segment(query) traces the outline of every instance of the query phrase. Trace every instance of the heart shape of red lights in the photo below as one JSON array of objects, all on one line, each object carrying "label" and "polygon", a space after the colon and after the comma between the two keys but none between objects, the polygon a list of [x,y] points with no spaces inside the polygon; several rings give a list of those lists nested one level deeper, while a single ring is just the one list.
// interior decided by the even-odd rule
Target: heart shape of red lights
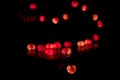
[{"label": "heart shape of red lights", "polygon": [[[70,55],[72,51],[71,48],[73,44],[77,45],[78,47],[78,51],[83,51],[85,47],[93,44],[93,41],[96,42],[98,41],[100,37],[99,36],[97,33],[94,33],[92,37],[92,39],[87,39],[79,41],[78,41],[75,43],[73,43],[69,41],[65,41],[63,45],[64,45],[65,49],[64,47],[61,51],[62,44],[60,42],[48,43],[44,45],[42,44],[38,44],[37,48],[36,46],[36,45],[32,43],[28,44],[27,47],[28,52],[29,50],[28,54],[30,55],[33,55],[33,52],[37,49],[38,53],[39,51],[38,55],[41,56],[42,53],[44,57],[45,56],[48,55],[46,56],[61,55],[62,52],[62,55]],[[100,29],[103,27],[103,23],[102,20],[99,20],[98,14],[93,14],[92,16],[92,20],[95,22],[97,22],[97,28]],[[78,8],[79,7],[79,3],[78,0],[73,0],[70,5],[74,8]],[[26,22],[35,21],[36,19],[36,17],[34,16],[30,17],[29,17],[22,19]],[[31,3],[29,6],[30,11],[31,10],[35,10],[37,9],[37,5],[35,3]],[[53,17],[51,20],[52,23],[57,25],[59,22],[59,18],[57,17]],[[88,8],[89,7],[85,4],[81,6],[81,10],[84,12],[86,12]],[[69,16],[66,12],[65,15],[64,13],[62,17],[65,21],[69,20]],[[39,17],[39,21],[41,22],[45,22],[45,17],[44,15],[40,15]],[[98,46],[96,43],[94,46]],[[87,48],[89,48],[88,46]],[[32,51],[32,54],[31,53]]]}]

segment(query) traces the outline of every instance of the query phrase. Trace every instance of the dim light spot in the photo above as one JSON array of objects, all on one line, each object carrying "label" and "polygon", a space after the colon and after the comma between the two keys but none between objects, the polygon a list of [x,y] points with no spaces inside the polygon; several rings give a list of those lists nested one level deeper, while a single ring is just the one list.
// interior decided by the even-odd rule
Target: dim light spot
[{"label": "dim light spot", "polygon": [[59,20],[56,16],[55,18],[52,18],[52,22],[55,24],[58,24]]},{"label": "dim light spot", "polygon": [[68,41],[65,41],[64,44],[65,47],[71,47],[72,46],[72,42]]},{"label": "dim light spot", "polygon": [[63,48],[62,51],[63,56],[64,55],[68,55],[71,54],[72,51],[71,48]]},{"label": "dim light spot", "polygon": [[63,18],[64,20],[68,20],[69,18],[68,14],[63,14]]},{"label": "dim light spot", "polygon": [[40,52],[44,52],[45,50],[45,46],[40,44],[37,46],[37,50]]},{"label": "dim light spot", "polygon": [[92,44],[92,40],[90,39],[86,39],[85,42],[86,45],[91,45]]},{"label": "dim light spot", "polygon": [[82,5],[82,11],[86,12],[85,11],[87,10],[87,6],[86,5]]},{"label": "dim light spot", "polygon": [[53,44],[55,49],[60,49],[61,47],[61,43],[60,42],[56,42]]},{"label": "dim light spot", "polygon": [[34,3],[31,3],[29,6],[29,7],[31,10],[35,10],[37,7],[38,6]]},{"label": "dim light spot", "polygon": [[97,14],[93,14],[92,17],[92,18],[93,21],[97,21],[98,19],[98,15]]},{"label": "dim light spot", "polygon": [[45,15],[44,17],[43,15],[39,17],[39,21],[42,22],[46,21],[45,20]]},{"label": "dim light spot", "polygon": [[36,16],[30,16],[30,20],[33,22],[36,21]]},{"label": "dim light spot", "polygon": [[97,23],[98,28],[102,28],[103,27],[103,23],[100,19]]},{"label": "dim light spot", "polygon": [[80,47],[85,45],[85,42],[83,41],[79,41],[78,43],[77,41],[77,46],[79,46]]},{"label": "dim light spot", "polygon": [[71,4],[72,7],[77,8],[78,6],[78,1],[72,1]]},{"label": "dim light spot", "polygon": [[27,45],[27,50],[35,50],[36,48],[35,44],[31,43]]},{"label": "dim light spot", "polygon": [[92,43],[91,45],[85,45],[85,50],[92,49],[93,45],[92,47]]},{"label": "dim light spot", "polygon": [[77,47],[77,50],[78,52],[86,50],[85,49],[85,47],[83,46],[79,47]]},{"label": "dim light spot", "polygon": [[76,65],[68,65],[66,68],[67,72],[72,75],[76,72],[77,68]]},{"label": "dim light spot", "polygon": [[99,39],[99,35],[97,34],[93,34],[93,39],[94,41],[98,41]]}]

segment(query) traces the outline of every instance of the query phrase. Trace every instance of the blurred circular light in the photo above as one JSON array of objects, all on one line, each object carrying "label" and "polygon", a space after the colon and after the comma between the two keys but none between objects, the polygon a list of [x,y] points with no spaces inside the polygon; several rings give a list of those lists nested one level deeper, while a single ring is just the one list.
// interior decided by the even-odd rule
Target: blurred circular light
[{"label": "blurred circular light", "polygon": [[31,3],[29,6],[30,9],[33,10],[37,8],[37,5],[35,3]]},{"label": "blurred circular light", "polygon": [[63,48],[62,51],[63,56],[64,55],[68,55],[71,54],[72,51],[71,48]]},{"label": "blurred circular light", "polygon": [[35,50],[36,48],[35,44],[31,43],[27,45],[27,49],[30,50]]},{"label": "blurred circular light", "polygon": [[39,21],[42,22],[46,21],[45,20],[45,15],[44,17],[43,15],[39,17]]},{"label": "blurred circular light", "polygon": [[97,14],[93,14],[92,17],[92,18],[93,21],[97,21],[98,19],[98,15]]},{"label": "blurred circular light", "polygon": [[103,27],[103,23],[100,19],[97,23],[98,28],[102,28]]},{"label": "blurred circular light", "polygon": [[92,40],[90,39],[86,39],[85,42],[86,45],[91,45],[92,44]]},{"label": "blurred circular light", "polygon": [[53,44],[55,49],[60,49],[61,47],[61,43],[60,42],[56,42]]},{"label": "blurred circular light", "polygon": [[60,21],[59,20],[56,16],[55,18],[52,18],[52,22],[55,24],[56,24]]},{"label": "blurred circular light", "polygon": [[40,52],[44,52],[45,50],[45,46],[40,44],[37,46],[37,50]]},{"label": "blurred circular light", "polygon": [[99,39],[99,35],[97,34],[93,34],[93,39],[94,41],[98,41]]},{"label": "blurred circular light", "polygon": [[80,47],[84,46],[85,44],[85,42],[83,41],[79,41],[78,43],[77,41],[77,46]]},{"label": "blurred circular light", "polygon": [[72,46],[72,42],[69,41],[65,41],[67,42],[64,42],[64,46],[67,47],[71,47]]},{"label": "blurred circular light", "polygon": [[87,10],[87,6],[86,5],[82,5],[82,11],[86,12],[85,11]]},{"label": "blurred circular light", "polygon": [[69,18],[68,14],[63,14],[63,18],[64,20],[68,20]]},{"label": "blurred circular light", "polygon": [[48,49],[53,49],[54,47],[55,46],[51,43],[47,43],[45,47]]},{"label": "blurred circular light", "polygon": [[67,72],[72,75],[76,72],[77,68],[76,65],[68,65],[66,68]]},{"label": "blurred circular light", "polygon": [[75,8],[78,7],[78,1],[72,1],[71,4],[71,6]]}]

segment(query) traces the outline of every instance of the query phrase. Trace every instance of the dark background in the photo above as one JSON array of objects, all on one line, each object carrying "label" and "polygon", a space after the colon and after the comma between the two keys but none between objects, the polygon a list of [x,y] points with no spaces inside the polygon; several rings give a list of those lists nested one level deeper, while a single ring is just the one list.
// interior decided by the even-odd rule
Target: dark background
[{"label": "dark background", "polygon": [[[18,0],[16,4],[17,17],[16,21],[17,27],[16,34],[17,32],[17,49],[18,51],[16,59],[17,69],[16,71],[22,74],[17,76],[36,79],[47,80],[45,79],[65,80],[67,79],[72,80],[76,80],[83,79],[81,80],[92,79],[94,80],[99,79],[107,79],[112,77],[111,72],[112,68],[110,67],[112,64],[113,60],[111,59],[112,43],[112,1],[108,0],[79,0],[79,5],[86,3],[88,6],[88,10],[86,13],[82,13],[80,10],[80,5],[77,9],[73,9],[70,4],[71,0],[61,0],[57,1],[49,0]],[[75,42],[79,40],[82,40],[86,38],[91,38],[91,34],[95,33],[96,31],[100,36],[100,41],[97,43],[101,44],[99,49],[90,51],[80,55],[76,55],[69,58],[67,58],[60,60],[50,60],[42,59],[35,57],[30,57],[26,56],[26,45],[31,42],[37,44],[42,43],[44,44],[48,42],[53,42],[58,41],[62,42],[68,40]],[[26,23],[24,22],[20,19],[18,13],[21,12],[25,15],[34,15],[38,16],[43,13],[46,17],[46,21],[44,23],[40,23],[38,19],[36,22],[30,23]],[[59,23],[56,25],[51,24],[51,17],[56,16],[60,17],[64,12],[66,12],[71,16],[70,20],[66,22],[61,19]],[[100,30],[98,30],[92,20],[90,20],[90,15],[94,13],[98,13],[99,17],[103,22],[104,27]],[[66,71],[65,69],[68,64],[75,64],[77,67],[77,72],[73,75],[69,75]],[[36,2],[39,6],[38,10],[34,12],[30,11],[27,7],[27,5],[31,2]],[[59,70],[59,65],[65,65],[60,69]],[[73,53],[75,52],[74,50]]]}]

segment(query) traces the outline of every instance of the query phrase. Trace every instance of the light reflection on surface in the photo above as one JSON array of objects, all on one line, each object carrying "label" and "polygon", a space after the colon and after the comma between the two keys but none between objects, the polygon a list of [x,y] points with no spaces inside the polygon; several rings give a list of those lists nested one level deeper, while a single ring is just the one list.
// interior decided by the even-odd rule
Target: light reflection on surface
[{"label": "light reflection on surface", "polygon": [[[49,59],[54,60],[58,60],[73,56],[74,55],[76,55],[71,53],[73,53],[72,48],[64,48],[60,49],[62,48],[58,49],[47,49],[46,47],[45,51],[39,52],[41,51],[29,50],[27,51],[27,55],[30,56],[35,56],[41,58]],[[92,50],[97,49],[99,48],[99,44],[98,43],[94,43],[94,44],[82,46],[78,47],[80,46],[77,47],[77,52],[80,52],[77,54],[79,54],[83,53],[87,51],[87,52]]]}]

